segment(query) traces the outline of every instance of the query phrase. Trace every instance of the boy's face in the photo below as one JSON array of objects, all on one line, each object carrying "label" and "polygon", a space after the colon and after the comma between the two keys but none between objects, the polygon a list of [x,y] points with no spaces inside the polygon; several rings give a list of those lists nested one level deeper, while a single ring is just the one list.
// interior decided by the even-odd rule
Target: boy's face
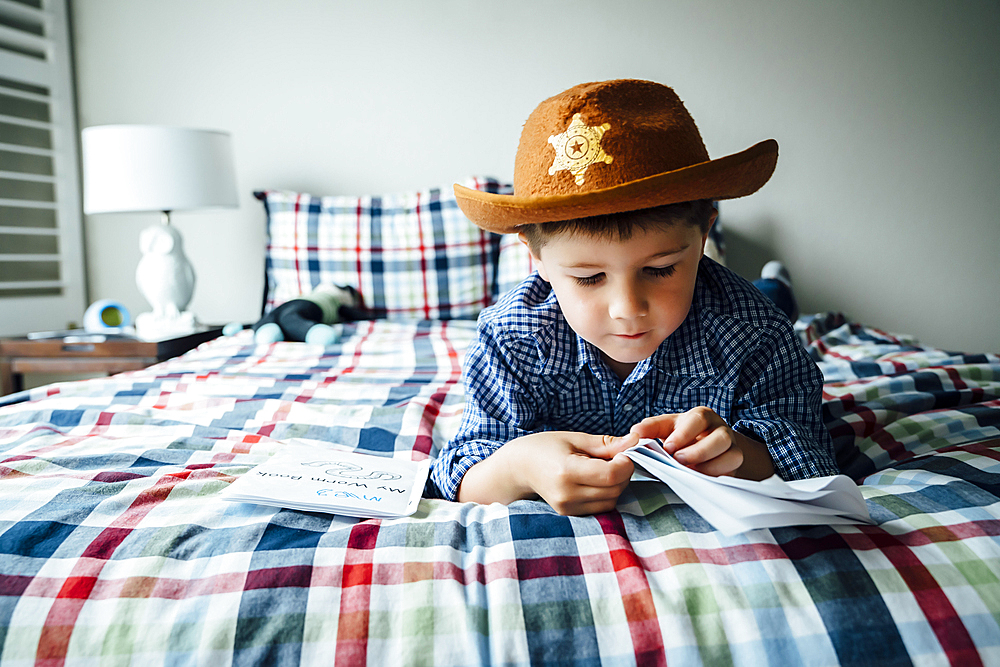
[{"label": "boy's face", "polygon": [[672,226],[644,231],[639,230],[627,241],[611,241],[582,234],[560,234],[548,240],[534,258],[540,276],[551,285],[565,318],[574,331],[601,351],[602,358],[621,379],[625,379],[637,363],[650,356],[683,322],[691,306],[698,267],[707,238],[697,227],[677,222]]}]

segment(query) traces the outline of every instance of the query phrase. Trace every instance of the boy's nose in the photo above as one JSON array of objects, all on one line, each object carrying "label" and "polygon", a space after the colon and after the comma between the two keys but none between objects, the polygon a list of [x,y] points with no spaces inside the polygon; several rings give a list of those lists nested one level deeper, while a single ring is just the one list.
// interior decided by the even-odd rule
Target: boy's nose
[{"label": "boy's nose", "polygon": [[631,319],[645,315],[647,310],[647,301],[643,292],[634,285],[627,285],[618,290],[612,299],[609,305],[609,313],[613,319]]}]

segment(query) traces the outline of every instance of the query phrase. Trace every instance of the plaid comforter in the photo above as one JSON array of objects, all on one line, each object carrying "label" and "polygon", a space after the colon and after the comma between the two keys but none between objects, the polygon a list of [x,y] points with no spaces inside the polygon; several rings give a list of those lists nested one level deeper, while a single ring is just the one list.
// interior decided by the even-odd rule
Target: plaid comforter
[{"label": "plaid comforter", "polygon": [[859,482],[876,525],[761,530],[729,538],[717,533],[662,484],[632,483],[614,513],[567,519],[536,500],[491,507],[424,499],[414,517],[360,521],[218,500],[220,490],[293,439],[346,445],[384,457],[427,458],[457,429],[463,405],[459,365],[474,322],[365,322],[346,325],[343,343],[325,349],[304,344],[253,345],[249,334],[215,340],[178,359],[117,377],[53,385],[8,397],[0,412],[0,658],[4,667],[17,665],[442,664],[968,665],[1000,663],[1000,373],[998,356],[951,354],[828,316],[800,322],[800,333],[826,374],[825,413],[842,468]]}]

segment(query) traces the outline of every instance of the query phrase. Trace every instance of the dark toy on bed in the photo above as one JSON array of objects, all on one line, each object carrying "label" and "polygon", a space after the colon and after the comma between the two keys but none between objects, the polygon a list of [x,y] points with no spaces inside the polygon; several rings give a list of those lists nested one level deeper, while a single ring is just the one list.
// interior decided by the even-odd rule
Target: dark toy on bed
[{"label": "dark toy on bed", "polygon": [[371,318],[371,313],[362,307],[360,295],[356,289],[350,286],[320,286],[299,298],[291,299],[267,313],[251,327],[255,334],[255,341],[259,343],[272,343],[281,341],[304,342],[326,345],[336,343],[337,333],[331,326],[340,322]]}]

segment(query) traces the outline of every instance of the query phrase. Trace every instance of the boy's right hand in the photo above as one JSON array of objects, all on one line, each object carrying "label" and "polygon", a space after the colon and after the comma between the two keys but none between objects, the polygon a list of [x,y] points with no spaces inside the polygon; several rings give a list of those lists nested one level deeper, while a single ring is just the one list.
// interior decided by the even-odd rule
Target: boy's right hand
[{"label": "boy's right hand", "polygon": [[508,504],[514,500],[541,497],[561,515],[587,515],[612,510],[626,487],[634,469],[632,461],[620,453],[638,443],[638,435],[630,434],[623,437],[603,436],[567,431],[544,431],[523,436],[507,443],[489,457],[473,466],[466,474],[459,489],[458,500],[483,503],[498,502]]}]

